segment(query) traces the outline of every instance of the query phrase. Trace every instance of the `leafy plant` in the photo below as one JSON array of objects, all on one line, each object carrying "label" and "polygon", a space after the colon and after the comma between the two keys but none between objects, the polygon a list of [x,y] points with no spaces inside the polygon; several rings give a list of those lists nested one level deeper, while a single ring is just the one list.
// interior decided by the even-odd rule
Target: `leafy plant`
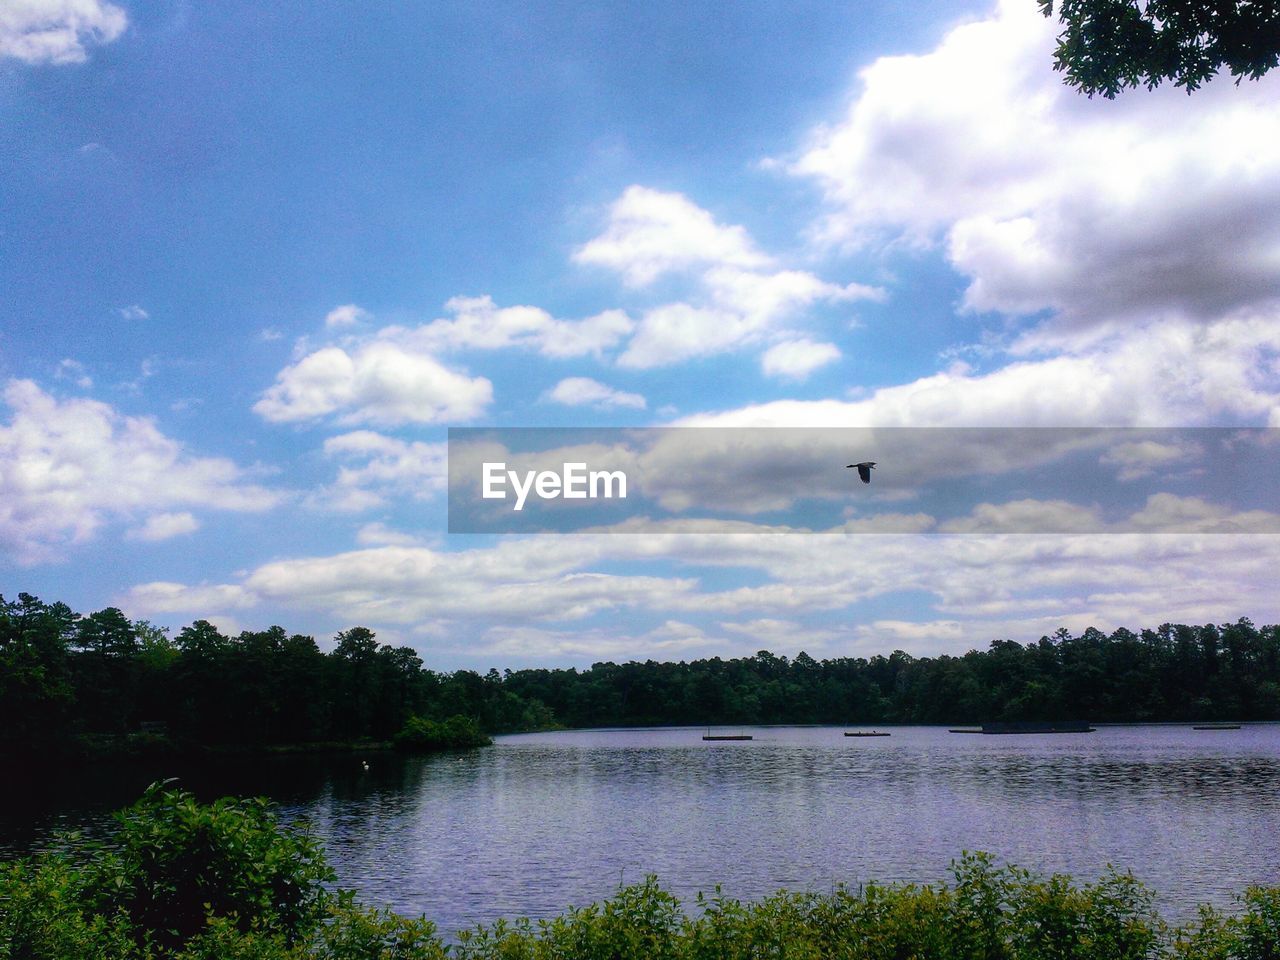
[{"label": "leafy plant", "polygon": [[318,843],[302,831],[281,827],[265,800],[224,798],[203,806],[190,794],[153,783],[138,802],[116,815],[118,826],[112,843],[91,847],[93,858],[86,870],[85,895],[100,912],[125,914],[134,928],[165,948],[180,945],[203,930],[210,918],[228,918],[244,931],[253,926],[274,931],[291,940],[310,929],[325,915],[328,899],[324,884],[335,878]]}]

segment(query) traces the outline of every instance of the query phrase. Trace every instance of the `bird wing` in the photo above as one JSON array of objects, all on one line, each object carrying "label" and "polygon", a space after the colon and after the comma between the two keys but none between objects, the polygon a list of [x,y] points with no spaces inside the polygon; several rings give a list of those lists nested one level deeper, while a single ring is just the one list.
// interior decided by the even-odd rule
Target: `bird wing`
[{"label": "bird wing", "polygon": [[858,464],[857,467],[860,478],[865,483],[870,483],[871,476],[869,464]]}]

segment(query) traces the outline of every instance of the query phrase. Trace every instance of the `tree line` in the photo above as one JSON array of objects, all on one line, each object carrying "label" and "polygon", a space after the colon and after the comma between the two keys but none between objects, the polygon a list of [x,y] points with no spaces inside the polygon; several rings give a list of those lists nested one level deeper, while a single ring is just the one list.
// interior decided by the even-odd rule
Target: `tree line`
[{"label": "tree line", "polygon": [[597,663],[587,668],[439,672],[429,669],[414,649],[380,644],[371,630],[356,626],[337,634],[331,651],[323,652],[313,636],[290,634],[279,626],[228,636],[200,619],[173,635],[145,620],[132,621],[113,606],[82,617],[62,602],[46,603],[24,592],[15,600],[0,599],[0,752],[42,752],[159,737],[176,745],[265,746],[394,739],[416,717],[419,736],[454,717],[465,717],[486,732],[620,725],[802,723],[977,723],[1001,720],[1175,721],[1280,719],[1280,626],[1256,627],[1250,620],[1195,626],[1166,624],[1136,633],[1122,627],[1109,635],[1090,627],[1077,637],[1064,629],[1025,645],[1005,638],[958,656],[914,657],[906,653],[816,660],[803,651],[791,659],[762,651],[750,657],[672,662]]}]

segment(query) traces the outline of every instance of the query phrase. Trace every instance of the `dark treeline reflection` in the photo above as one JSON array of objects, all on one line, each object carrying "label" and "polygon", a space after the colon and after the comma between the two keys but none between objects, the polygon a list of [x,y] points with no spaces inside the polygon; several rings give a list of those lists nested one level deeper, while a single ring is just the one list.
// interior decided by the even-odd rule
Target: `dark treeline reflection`
[{"label": "dark treeline reflection", "polygon": [[750,658],[672,663],[595,663],[591,668],[442,673],[429,669],[413,649],[379,644],[373,632],[360,626],[336,634],[334,650],[324,654],[313,637],[293,634],[278,626],[228,637],[201,619],[172,636],[146,621],[131,621],[113,607],[83,617],[64,605],[21,594],[15,601],[0,600],[0,749],[10,752],[43,751],[74,745],[96,749],[145,749],[151,739],[168,746],[263,746],[391,739],[411,716],[437,719],[464,716],[495,733],[556,727],[680,724],[859,723],[974,723],[996,720],[1174,721],[1215,719],[1280,720],[1280,626],[1256,627],[1247,619],[1224,625],[1165,625],[1136,633],[1121,628],[1109,636],[1090,627],[1077,637],[1064,630],[1025,645],[1006,639],[963,655],[916,658],[898,650],[887,656],[817,660],[802,652],[792,660],[763,651]]}]

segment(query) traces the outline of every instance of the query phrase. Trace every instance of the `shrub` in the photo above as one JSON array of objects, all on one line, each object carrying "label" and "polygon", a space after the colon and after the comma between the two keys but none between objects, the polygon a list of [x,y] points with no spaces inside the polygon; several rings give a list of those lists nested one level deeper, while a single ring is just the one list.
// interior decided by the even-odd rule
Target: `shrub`
[{"label": "shrub", "polygon": [[14,861],[0,866],[0,960],[47,958],[51,960],[112,960],[132,956],[145,957],[145,951],[136,953],[127,917],[120,913],[105,913],[92,911],[85,893],[84,874],[61,855],[49,854],[33,860]]},{"label": "shrub", "polygon": [[97,844],[89,848],[93,859],[86,869],[84,895],[100,912],[124,914],[135,930],[166,949],[180,945],[204,928],[209,917],[229,919],[245,931],[252,926],[277,932],[290,941],[313,928],[325,912],[328,896],[323,885],[334,878],[319,845],[303,831],[281,827],[265,800],[224,798],[207,805],[198,804],[191,794],[152,784],[137,803],[116,815],[117,829],[110,845]]},{"label": "shrub", "polygon": [[460,715],[455,715],[444,721],[434,721],[423,717],[411,716],[394,739],[398,748],[413,751],[428,751],[450,749],[463,749],[492,745],[492,739],[483,733],[475,721]]}]

